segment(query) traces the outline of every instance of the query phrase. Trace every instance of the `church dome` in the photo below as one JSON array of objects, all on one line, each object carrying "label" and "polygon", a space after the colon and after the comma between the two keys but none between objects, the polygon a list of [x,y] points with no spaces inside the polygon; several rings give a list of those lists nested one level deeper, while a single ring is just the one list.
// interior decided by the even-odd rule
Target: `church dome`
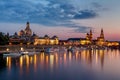
[{"label": "church dome", "polygon": [[22,30],[20,31],[19,31],[18,35],[21,36],[23,36],[25,34],[23,30]]},{"label": "church dome", "polygon": [[29,22],[27,22],[25,30],[25,35],[28,36],[32,36],[32,29],[31,31]]}]

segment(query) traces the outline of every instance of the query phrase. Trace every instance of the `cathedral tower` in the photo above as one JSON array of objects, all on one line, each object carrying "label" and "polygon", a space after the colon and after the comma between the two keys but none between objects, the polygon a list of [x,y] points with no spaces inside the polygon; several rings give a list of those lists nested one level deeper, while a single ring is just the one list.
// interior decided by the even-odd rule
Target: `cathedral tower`
[{"label": "cathedral tower", "polygon": [[100,38],[104,40],[104,33],[102,28],[101,31]]},{"label": "cathedral tower", "polygon": [[90,30],[89,39],[91,42],[92,40],[92,30]]},{"label": "cathedral tower", "polygon": [[89,33],[86,34],[86,39],[89,40]]},{"label": "cathedral tower", "polygon": [[31,36],[32,34],[32,29],[31,31],[29,22],[27,22],[25,30],[25,35],[27,36]]}]

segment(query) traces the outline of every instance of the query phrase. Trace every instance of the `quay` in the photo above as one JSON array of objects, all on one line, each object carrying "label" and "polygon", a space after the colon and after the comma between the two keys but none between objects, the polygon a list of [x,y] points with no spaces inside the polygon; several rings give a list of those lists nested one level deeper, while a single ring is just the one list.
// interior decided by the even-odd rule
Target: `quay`
[{"label": "quay", "polygon": [[5,46],[0,46],[0,54],[1,54],[5,53],[9,51],[10,52],[17,52],[21,50],[22,47],[23,49],[31,52],[34,51],[40,52],[44,50],[45,48],[52,47],[54,48],[59,47],[64,47],[68,48],[70,46],[60,45],[3,45]]},{"label": "quay", "polygon": [[[17,53],[17,52],[20,52],[22,49],[26,51],[33,52],[34,51],[34,52],[41,52],[44,51],[44,49],[46,49],[46,48],[51,48],[52,47],[52,48],[60,48],[60,47],[65,47],[66,49],[69,49],[69,47],[71,46],[71,47],[83,48],[87,50],[96,50],[96,49],[114,49],[113,47],[112,48],[106,47],[105,46],[100,47],[95,45],[93,46],[93,45],[89,45],[89,46],[81,46],[81,45],[78,46],[78,45],[4,45],[4,46],[0,46],[0,56],[2,56],[2,54],[4,54],[4,53],[8,53],[8,52],[16,52]],[[119,49],[118,47],[117,49]],[[116,48],[115,49],[116,49]]]}]

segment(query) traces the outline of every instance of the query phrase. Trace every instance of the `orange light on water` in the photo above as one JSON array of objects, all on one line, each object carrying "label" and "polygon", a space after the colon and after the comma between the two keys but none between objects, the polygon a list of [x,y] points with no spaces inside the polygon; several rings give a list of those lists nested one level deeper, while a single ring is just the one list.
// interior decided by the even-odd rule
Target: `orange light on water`
[{"label": "orange light on water", "polygon": [[66,64],[66,58],[67,60],[66,56],[67,57],[65,52],[64,55],[64,64]]},{"label": "orange light on water", "polygon": [[23,64],[23,57],[21,55],[20,60],[20,68],[22,68]]},{"label": "orange light on water", "polygon": [[10,71],[11,67],[11,57],[7,57],[6,59],[7,63],[7,66]]},{"label": "orange light on water", "polygon": [[34,58],[34,70],[36,73],[37,65],[37,55],[35,53]]},{"label": "orange light on water", "polygon": [[54,55],[50,55],[50,65],[51,69],[53,69],[54,61]]}]

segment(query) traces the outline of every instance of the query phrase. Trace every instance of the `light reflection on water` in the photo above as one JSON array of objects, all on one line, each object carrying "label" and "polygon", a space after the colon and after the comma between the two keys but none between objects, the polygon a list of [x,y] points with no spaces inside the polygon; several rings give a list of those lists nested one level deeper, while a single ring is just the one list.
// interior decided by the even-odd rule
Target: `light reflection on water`
[{"label": "light reflection on water", "polygon": [[[71,75],[76,77],[72,79],[78,80],[82,79],[87,80],[89,79],[83,78],[82,78],[84,74],[84,76],[88,76],[92,74],[92,77],[88,77],[94,80],[93,76],[94,77],[95,76],[94,74],[97,74],[102,76],[109,80],[107,77],[112,75],[114,78],[114,76],[118,78],[118,80],[120,79],[120,51],[118,50],[82,50],[84,51],[73,53],[69,52],[67,53],[53,53],[49,54],[45,53],[39,53],[29,56],[30,55],[25,55],[18,57],[8,57],[4,58],[6,65],[5,70],[2,70],[0,73],[0,77],[1,77],[6,80],[12,78],[12,80],[19,78],[16,80],[25,79],[25,80],[27,79],[31,80],[35,78],[37,79],[48,80],[54,79],[61,80],[67,80],[71,79]],[[15,75],[15,78],[12,77]],[[3,77],[3,76],[7,76],[8,77]],[[105,75],[100,75],[103,74]],[[103,76],[106,75],[108,76]],[[55,78],[52,77],[54,76]],[[8,73],[10,74],[7,74]]]}]

